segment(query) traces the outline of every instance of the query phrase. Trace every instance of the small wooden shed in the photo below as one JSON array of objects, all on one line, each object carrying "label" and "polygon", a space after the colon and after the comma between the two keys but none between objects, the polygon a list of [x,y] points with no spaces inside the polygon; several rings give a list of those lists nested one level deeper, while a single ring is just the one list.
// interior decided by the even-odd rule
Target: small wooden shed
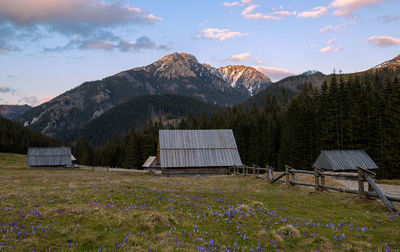
[{"label": "small wooden shed", "polygon": [[227,129],[223,130],[159,130],[159,149],[158,158],[160,166],[162,170],[162,174],[167,176],[196,175],[227,174],[229,167],[238,166],[242,166],[242,164],[232,130]]},{"label": "small wooden shed", "polygon": [[313,165],[315,167],[324,170],[338,172],[352,172],[357,171],[357,166],[367,169],[377,171],[378,167],[375,163],[370,157],[364,150],[323,150]]},{"label": "small wooden shed", "polygon": [[52,168],[69,167],[73,167],[73,159],[75,159],[71,153],[71,147],[28,147],[27,165],[33,168]]}]

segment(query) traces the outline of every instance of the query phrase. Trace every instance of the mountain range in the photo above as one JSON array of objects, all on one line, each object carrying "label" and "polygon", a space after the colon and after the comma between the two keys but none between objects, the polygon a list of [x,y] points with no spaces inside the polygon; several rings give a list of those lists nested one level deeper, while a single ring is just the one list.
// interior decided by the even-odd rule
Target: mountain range
[{"label": "mountain range", "polygon": [[[166,56],[149,65],[131,69],[97,81],[86,82],[79,86],[62,94],[50,101],[36,107],[19,116],[16,121],[28,128],[61,140],[72,142],[81,134],[90,135],[87,129],[93,129],[93,125],[105,122],[112,119],[111,113],[115,113],[114,117],[118,117],[124,110],[119,108],[114,111],[110,109],[144,95],[154,95],[145,99],[146,103],[141,103],[137,100],[122,106],[126,109],[130,106],[135,106],[130,112],[145,113],[141,116],[130,114],[122,114],[129,117],[135,118],[136,122],[130,121],[135,127],[139,127],[149,120],[154,119],[151,110],[140,110],[141,106],[165,106],[165,99],[160,94],[170,94],[193,97],[197,100],[197,104],[179,97],[174,98],[178,104],[194,104],[203,108],[210,104],[218,106],[232,106],[240,103],[251,104],[255,103],[262,104],[267,94],[276,95],[284,90],[288,97],[299,94],[304,84],[312,84],[313,88],[320,87],[329,76],[317,71],[311,71],[295,76],[291,76],[274,83],[265,75],[251,67],[241,66],[229,66],[216,68],[209,65],[199,63],[193,55],[185,53],[175,53]],[[392,78],[399,75],[400,55],[393,59],[383,63],[369,70],[353,74],[365,74],[369,72],[378,72],[387,77]],[[169,112],[159,108],[156,116],[162,116]],[[126,130],[126,126],[111,132],[119,134]],[[173,116],[186,116],[186,112],[178,113],[173,112]],[[105,139],[101,139],[98,143],[103,143]]]},{"label": "mountain range", "polygon": [[32,107],[28,105],[0,105],[0,115],[8,119],[14,119],[18,117],[29,110],[33,108]]},{"label": "mountain range", "polygon": [[69,141],[73,140],[76,130],[82,127],[88,122],[94,119],[115,106],[141,95],[156,94],[176,94],[194,97],[204,102],[221,106],[232,106],[252,96],[272,83],[268,77],[251,67],[237,66],[230,66],[218,69],[206,64],[200,64],[193,55],[184,53],[175,53],[166,56],[149,65],[125,71],[98,81],[87,82],[57,97],[50,101],[38,106],[19,117],[17,121],[30,129],[39,131],[46,135]]}]

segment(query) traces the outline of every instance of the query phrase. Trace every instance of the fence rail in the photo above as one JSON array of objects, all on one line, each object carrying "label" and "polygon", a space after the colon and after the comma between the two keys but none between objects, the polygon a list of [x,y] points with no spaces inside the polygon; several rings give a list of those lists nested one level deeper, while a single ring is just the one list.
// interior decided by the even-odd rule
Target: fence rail
[{"label": "fence rail", "polygon": [[[286,178],[285,183],[288,185],[298,185],[315,187],[315,189],[320,191],[328,189],[342,192],[358,194],[361,199],[374,198],[379,198],[384,204],[391,213],[396,212],[396,210],[392,205],[391,201],[396,202],[400,202],[400,197],[397,197],[384,194],[380,188],[377,185],[375,181],[376,174],[368,170],[361,167],[357,167],[357,173],[353,173],[337,172],[339,173],[322,171],[318,168],[314,168],[314,171],[298,170],[292,167],[285,165],[285,174]],[[340,187],[330,186],[325,185],[325,176],[340,177],[345,178],[350,180],[354,180],[358,182],[358,190],[354,190]],[[315,183],[313,184],[309,183],[297,182],[295,176],[297,174],[310,174],[314,175],[315,179]],[[364,182],[368,183],[368,191],[364,191]]]},{"label": "fence rail", "polygon": [[[314,187],[317,191],[328,190],[332,190],[354,194],[358,194],[361,199],[378,198],[384,203],[388,210],[392,213],[396,211],[391,202],[400,202],[400,197],[393,196],[384,194],[380,188],[377,185],[375,181],[376,175],[375,173],[361,167],[357,167],[357,172],[348,173],[346,172],[332,172],[324,171],[314,167],[314,171],[308,170],[299,170],[285,164],[285,170],[283,173],[279,174],[274,177],[273,174],[275,169],[267,164],[265,168],[254,165],[252,166],[232,167],[230,171],[231,174],[246,176],[251,176],[264,178],[270,182],[270,183],[281,182],[291,186],[296,185]],[[358,182],[358,190],[326,185],[325,181],[325,177],[339,177]],[[303,174],[314,175],[314,183],[308,183],[296,181],[296,174]],[[364,191],[364,183],[368,183],[368,190]],[[263,174],[259,174],[261,170]],[[282,180],[283,176],[286,179]]]}]

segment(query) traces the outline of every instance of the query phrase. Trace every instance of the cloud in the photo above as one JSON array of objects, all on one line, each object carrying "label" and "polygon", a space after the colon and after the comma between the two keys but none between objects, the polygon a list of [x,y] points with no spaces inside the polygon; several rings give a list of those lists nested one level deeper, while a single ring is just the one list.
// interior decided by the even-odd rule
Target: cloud
[{"label": "cloud", "polygon": [[1,0],[0,3],[0,22],[7,23],[11,23],[19,27],[24,27],[47,26],[52,30],[64,33],[72,33],[77,34],[90,33],[91,30],[99,28],[131,24],[133,23],[148,24],[152,23],[163,20],[162,19],[141,9],[133,7],[122,1],[114,1],[108,2],[97,0]]},{"label": "cloud", "polygon": [[3,25],[5,26],[0,26],[0,54],[8,53],[9,52],[21,50],[19,48],[10,45],[10,41],[15,40],[19,40],[23,38],[22,32],[18,32],[9,25]]},{"label": "cloud", "polygon": [[41,100],[34,96],[28,96],[25,94],[14,88],[12,88],[5,84],[0,84],[0,94],[4,94],[2,95],[6,97],[3,97],[1,100],[2,103],[6,103],[7,105],[11,100],[11,103],[24,104],[28,104],[32,106],[35,106],[43,102]]},{"label": "cloud", "polygon": [[333,31],[335,32],[343,30],[347,25],[345,24],[341,24],[343,25],[338,25],[334,26],[330,25],[323,27],[320,29],[320,33],[324,33],[326,32]]},{"label": "cloud", "polygon": [[42,102],[37,97],[33,96],[27,96],[19,98],[17,102],[19,103],[17,104],[27,104],[31,106],[35,106],[41,104]]},{"label": "cloud", "polygon": [[335,0],[329,5],[334,8],[335,8],[333,15],[340,16],[347,16],[351,14],[355,11],[362,8],[366,7],[383,2],[388,0]]},{"label": "cloud", "polygon": [[328,40],[326,44],[330,45],[336,43],[337,39],[336,38],[332,38],[334,39],[330,39],[329,42]]},{"label": "cloud", "polygon": [[400,15],[385,15],[387,16],[383,16],[379,18],[379,19],[385,23],[388,23],[396,21],[400,19]]},{"label": "cloud", "polygon": [[145,49],[153,49],[166,50],[170,49],[165,45],[158,45],[147,37],[143,36],[133,41],[122,40],[118,37],[111,37],[107,39],[107,37],[100,37],[88,39],[83,39],[75,38],[73,39],[65,45],[52,48],[44,48],[43,51],[46,52],[55,52],[80,49],[78,50],[95,50],[112,51],[117,50],[121,52],[138,51]]},{"label": "cloud", "polygon": [[156,43],[152,41],[147,37],[146,36],[142,36],[134,41],[125,41],[127,40],[120,41],[117,47],[119,51],[123,52],[134,51],[139,51],[143,49],[156,49],[157,47]]},{"label": "cloud", "polygon": [[328,46],[323,48],[322,48],[318,51],[321,53],[326,53],[332,50],[332,46]]},{"label": "cloud", "polygon": [[12,92],[12,89],[8,86],[4,84],[0,84],[0,93],[8,93]]},{"label": "cloud", "polygon": [[334,52],[338,52],[342,50],[343,50],[343,48],[339,46],[337,46],[334,50]]},{"label": "cloud", "polygon": [[327,11],[328,10],[327,7],[323,6],[318,6],[320,7],[316,7],[309,11],[300,12],[297,16],[303,18],[316,18],[321,16],[325,14]]},{"label": "cloud", "polygon": [[226,7],[231,7],[240,5],[240,3],[238,2],[224,2],[222,5]]},{"label": "cloud", "polygon": [[254,13],[253,12],[255,9],[259,7],[259,5],[255,4],[251,5],[250,5],[242,11],[241,15],[246,19],[263,20],[267,20],[267,21],[271,20],[275,20],[276,21],[281,20],[285,17],[287,16],[296,15],[297,12],[292,12],[280,10],[281,11],[275,11],[270,14]]},{"label": "cloud", "polygon": [[231,31],[228,29],[208,28],[199,31],[197,36],[195,37],[198,38],[214,39],[218,40],[223,41],[227,39],[246,36],[249,34],[239,32]]},{"label": "cloud", "polygon": [[271,80],[276,81],[286,77],[294,75],[294,73],[286,69],[274,67],[262,66],[254,66],[255,69],[259,71],[268,76]]},{"label": "cloud", "polygon": [[396,38],[388,36],[372,36],[366,39],[367,44],[368,43],[371,43],[376,46],[380,47],[384,47],[400,45],[400,38]]},{"label": "cloud", "polygon": [[53,99],[55,97],[52,96],[50,97],[43,97],[39,99],[41,103],[44,103],[49,101]]},{"label": "cloud", "polygon": [[247,53],[243,53],[235,55],[232,56],[225,60],[225,62],[233,61],[234,62],[245,61],[250,55],[250,54],[248,51]]},{"label": "cloud", "polygon": [[[320,49],[319,52],[321,53],[325,53],[333,51],[334,52],[338,52],[344,49],[340,46],[338,46],[334,47],[330,45],[330,46],[325,47]],[[336,41],[335,39],[335,42],[329,43],[332,44],[336,42]],[[327,42],[333,41],[331,40]]]}]

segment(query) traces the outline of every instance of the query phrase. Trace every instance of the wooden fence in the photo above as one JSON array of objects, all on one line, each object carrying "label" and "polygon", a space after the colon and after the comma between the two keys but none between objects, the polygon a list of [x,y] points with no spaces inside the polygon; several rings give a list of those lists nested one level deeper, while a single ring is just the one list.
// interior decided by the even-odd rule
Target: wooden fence
[{"label": "wooden fence", "polygon": [[[393,196],[384,194],[380,188],[377,185],[375,181],[376,175],[375,173],[361,167],[357,167],[357,173],[339,172],[329,172],[314,168],[314,171],[308,170],[298,170],[285,164],[285,171],[277,176],[273,177],[274,168],[268,165],[264,168],[253,165],[252,167],[247,166],[231,168],[231,173],[244,176],[251,176],[264,178],[271,183],[279,181],[288,185],[298,185],[314,187],[317,191],[328,190],[332,190],[349,193],[358,194],[360,198],[364,199],[371,198],[379,198],[385,205],[391,213],[396,212],[396,211],[391,202],[400,202],[400,197]],[[358,182],[358,190],[325,185],[325,176],[339,177]],[[308,174],[314,176],[314,184],[296,181],[296,174]],[[366,192],[364,188],[364,183],[368,183],[368,189]],[[285,177],[285,179],[281,178]]]}]

